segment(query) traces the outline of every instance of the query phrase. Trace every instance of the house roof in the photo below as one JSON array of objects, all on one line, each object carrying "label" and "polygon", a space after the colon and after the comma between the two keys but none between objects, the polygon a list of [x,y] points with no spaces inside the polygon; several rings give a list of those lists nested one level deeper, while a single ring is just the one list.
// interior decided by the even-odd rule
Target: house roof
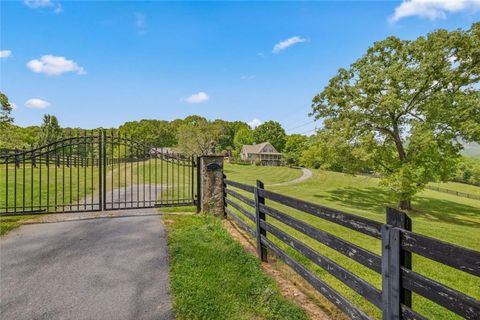
[{"label": "house roof", "polygon": [[262,152],[263,148],[268,145],[272,147],[274,151],[275,152],[268,152],[268,154],[279,154],[281,153],[277,152],[275,148],[268,142],[265,142],[263,143],[251,145],[243,145],[243,148],[242,148],[245,153],[256,154],[262,153],[266,153],[267,152]]}]

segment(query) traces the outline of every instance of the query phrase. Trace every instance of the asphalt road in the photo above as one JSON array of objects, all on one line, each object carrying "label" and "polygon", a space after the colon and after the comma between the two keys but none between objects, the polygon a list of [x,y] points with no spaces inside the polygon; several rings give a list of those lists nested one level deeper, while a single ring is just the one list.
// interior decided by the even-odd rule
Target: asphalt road
[{"label": "asphalt road", "polygon": [[158,215],[109,218],[28,225],[12,231],[0,239],[0,319],[170,319],[174,319],[169,295],[167,254],[165,229]]}]

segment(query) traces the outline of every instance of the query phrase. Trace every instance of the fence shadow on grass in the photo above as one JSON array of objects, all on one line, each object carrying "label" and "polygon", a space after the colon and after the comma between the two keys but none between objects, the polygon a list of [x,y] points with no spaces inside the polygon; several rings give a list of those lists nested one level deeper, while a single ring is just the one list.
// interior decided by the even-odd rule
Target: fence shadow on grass
[{"label": "fence shadow on grass", "polygon": [[372,213],[378,213],[379,219],[384,219],[385,215],[385,206],[393,203],[392,199],[388,192],[383,189],[374,187],[358,189],[360,188],[345,187],[327,191],[328,195],[323,196],[321,195],[313,195],[317,198],[322,198],[328,201],[336,202],[342,204],[342,206],[356,210],[367,210]]},{"label": "fence shadow on grass", "polygon": [[[408,214],[412,217],[427,217],[427,213],[433,219],[445,223],[473,227],[480,227],[480,223],[465,219],[465,216],[480,217],[480,209],[469,205],[443,199],[438,199],[422,196],[418,196],[414,198],[413,205],[414,209]],[[380,188],[370,187],[372,188],[361,188],[346,187],[328,191],[328,195],[314,195],[315,197],[325,199],[329,201],[341,203],[343,207],[355,210],[367,210],[372,213],[378,215],[379,220],[384,219],[384,210],[385,206],[395,206],[395,202],[392,198],[388,191]]]}]

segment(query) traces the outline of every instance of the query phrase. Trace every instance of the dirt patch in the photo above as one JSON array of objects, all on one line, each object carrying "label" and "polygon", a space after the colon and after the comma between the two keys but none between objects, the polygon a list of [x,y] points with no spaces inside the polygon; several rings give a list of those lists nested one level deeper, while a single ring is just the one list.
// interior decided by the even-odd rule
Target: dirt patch
[{"label": "dirt patch", "polygon": [[[275,279],[279,287],[281,294],[287,299],[304,309],[310,319],[320,320],[335,319],[349,319],[323,296],[316,291],[313,287],[286,265],[269,254],[269,261],[262,263],[262,268],[267,274]],[[225,219],[222,224],[232,236],[236,240],[242,245],[247,252],[256,255],[255,243],[253,238],[249,236],[232,222]]]}]

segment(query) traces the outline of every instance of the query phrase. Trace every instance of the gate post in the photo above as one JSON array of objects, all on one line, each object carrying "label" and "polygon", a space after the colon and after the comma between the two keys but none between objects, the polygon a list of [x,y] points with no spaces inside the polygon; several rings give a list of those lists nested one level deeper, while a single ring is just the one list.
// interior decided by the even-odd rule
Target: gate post
[{"label": "gate post", "polygon": [[223,161],[224,157],[219,155],[206,155],[200,157],[200,187],[197,191],[199,195],[200,207],[201,211],[205,213],[209,213],[223,218],[225,214],[224,208],[223,185]]}]

